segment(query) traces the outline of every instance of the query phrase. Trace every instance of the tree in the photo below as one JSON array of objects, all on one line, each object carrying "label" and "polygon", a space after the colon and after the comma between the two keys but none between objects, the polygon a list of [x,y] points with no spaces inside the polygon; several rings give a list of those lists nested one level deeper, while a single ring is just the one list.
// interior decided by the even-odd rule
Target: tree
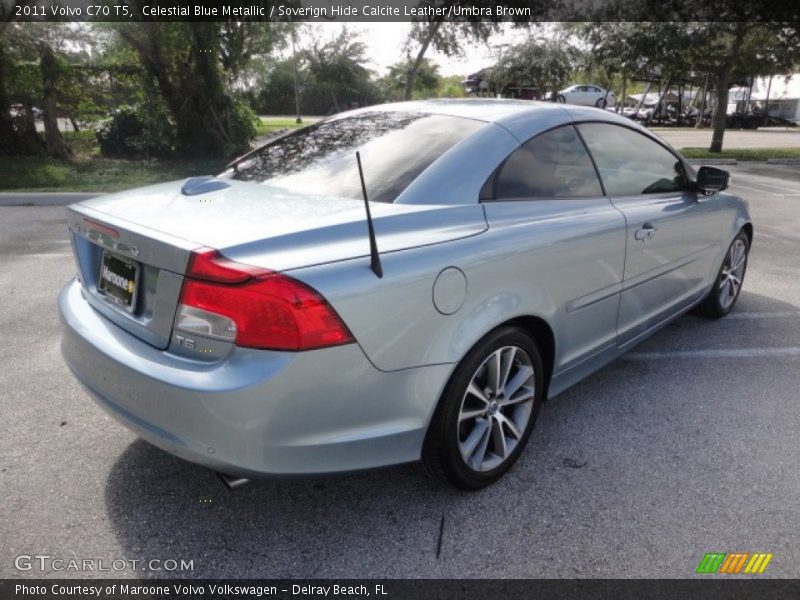
[{"label": "tree", "polygon": [[690,40],[686,25],[682,23],[666,22],[630,22],[600,23],[594,22],[569,24],[564,28],[584,47],[585,67],[590,70],[597,70],[605,74],[600,84],[608,86],[619,77],[622,81],[621,101],[625,99],[629,82],[638,78],[648,79],[656,77],[668,84],[685,76],[689,69],[684,50]]},{"label": "tree", "polygon": [[251,138],[255,135],[254,116],[245,106],[235,100],[225,87],[220,58],[220,22],[159,23],[115,23],[114,28],[119,37],[134,50],[147,76],[153,80],[175,124],[177,150],[180,155],[190,157],[223,157],[247,150]]},{"label": "tree", "polygon": [[[413,98],[428,98],[437,96],[441,78],[438,71],[438,65],[425,58],[417,68],[417,73],[414,81]],[[384,86],[387,99],[394,100],[406,99],[405,95],[407,87],[407,74],[413,68],[412,59],[406,57],[406,60],[390,65],[388,75],[382,79],[380,83]]]},{"label": "tree", "polygon": [[324,114],[349,108],[352,104],[363,105],[372,104],[379,100],[379,93],[371,78],[371,73],[365,66],[367,59],[366,47],[356,34],[343,27],[336,37],[327,41],[313,39],[309,48],[297,53],[302,61],[303,107],[315,114]]},{"label": "tree", "polygon": [[66,159],[73,153],[62,137],[58,127],[57,92],[57,85],[62,73],[62,69],[50,45],[42,39],[38,45],[39,47],[43,94],[43,116],[45,131],[45,139],[47,155],[57,158]]},{"label": "tree", "polygon": [[[684,23],[680,22],[592,23],[573,26],[576,33],[586,41],[594,64],[601,65],[610,72],[621,72],[626,79],[638,77],[646,78],[655,75],[668,84],[691,73],[708,76],[708,80],[713,84],[716,101],[712,122],[713,132],[709,151],[721,152],[727,117],[728,94],[731,83],[746,80],[751,77],[789,71],[800,59],[800,47],[797,23],[749,21],[743,17],[738,20]],[[638,15],[632,7],[628,17],[632,20]],[[753,9],[742,7],[744,11]]]},{"label": "tree", "polygon": [[707,74],[714,83],[716,100],[712,121],[713,132],[709,152],[721,152],[726,124],[729,88],[732,82],[746,80],[751,77],[790,71],[800,60],[800,47],[797,24],[778,22],[764,23],[744,22],[711,22],[686,25],[690,35],[686,46],[687,60],[695,70]]},{"label": "tree", "polygon": [[237,21],[226,21],[221,24],[219,36],[219,46],[221,66],[228,83],[232,86],[240,82],[239,80],[254,63],[263,62],[278,47],[283,45],[290,29],[284,26],[276,26],[269,22]]},{"label": "tree", "polygon": [[[102,69],[92,64],[98,49],[100,36],[94,26],[84,23],[14,23],[4,23],[0,30],[0,114],[0,135],[3,139],[2,151],[6,153],[27,154],[46,152],[55,157],[64,158],[70,154],[70,149],[58,128],[58,118],[69,118],[77,130],[77,120],[93,112],[96,119],[100,110],[92,101],[100,99],[103,84]],[[37,132],[33,108],[43,109],[44,138]],[[7,119],[10,104],[22,105],[13,119]]]},{"label": "tree", "polygon": [[[408,56],[405,83],[404,100],[410,100],[413,96],[416,79],[423,65],[427,51],[431,47],[449,57],[460,54],[462,50],[462,44],[469,41],[484,43],[499,28],[499,23],[482,21],[462,22],[444,21],[442,16],[429,21],[413,21],[406,43]],[[416,54],[412,60],[411,56],[411,49],[416,47]]]},{"label": "tree", "polygon": [[[31,25],[1,21],[0,26],[0,154],[39,154],[45,151],[44,141],[37,132],[33,111],[34,104],[41,95],[41,87],[42,81],[38,70],[35,29]],[[12,118],[12,105],[22,105],[22,110],[15,110]]]},{"label": "tree", "polygon": [[269,65],[269,69],[260,74],[255,84],[255,91],[253,95],[253,107],[261,114],[294,114],[295,108],[294,65],[291,56],[289,58]]},{"label": "tree", "polygon": [[465,96],[464,88],[462,85],[462,76],[455,75],[455,76],[440,77],[436,92],[436,96],[442,98],[461,98]]},{"label": "tree", "polygon": [[537,89],[543,97],[549,92],[554,92],[561,88],[569,79],[574,71],[577,58],[577,53],[574,47],[567,45],[564,40],[530,38],[525,42],[508,48],[499,62],[488,71],[487,78],[493,88],[501,91],[511,85],[529,85]]}]

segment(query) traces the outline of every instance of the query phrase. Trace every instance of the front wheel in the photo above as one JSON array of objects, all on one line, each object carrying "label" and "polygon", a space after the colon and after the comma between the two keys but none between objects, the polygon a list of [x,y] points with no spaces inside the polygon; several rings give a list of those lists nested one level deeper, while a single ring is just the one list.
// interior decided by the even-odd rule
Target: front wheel
[{"label": "front wheel", "polygon": [[559,94],[559,95],[556,96],[555,101],[558,103],[566,103],[566,99],[564,95]]},{"label": "front wheel", "polygon": [[732,310],[739,295],[746,271],[750,244],[748,236],[744,231],[740,231],[732,242],[724,258],[714,285],[708,295],[698,307],[700,314],[712,318],[719,318],[725,316]]},{"label": "front wheel", "polygon": [[521,453],[531,433],[543,395],[543,366],[537,347],[529,336],[518,328],[504,327],[484,337],[465,357],[454,372],[431,422],[422,452],[422,466],[429,474],[446,480],[456,487],[466,490],[476,490],[492,484],[510,469]]}]

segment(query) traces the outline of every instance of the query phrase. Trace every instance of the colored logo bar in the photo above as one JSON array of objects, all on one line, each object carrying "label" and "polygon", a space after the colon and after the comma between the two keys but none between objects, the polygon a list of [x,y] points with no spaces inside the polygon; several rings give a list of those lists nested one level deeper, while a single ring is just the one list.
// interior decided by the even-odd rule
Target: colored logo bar
[{"label": "colored logo bar", "polygon": [[738,553],[706,553],[700,564],[695,572],[703,574],[759,574],[764,573],[767,566],[773,557],[773,553]]}]

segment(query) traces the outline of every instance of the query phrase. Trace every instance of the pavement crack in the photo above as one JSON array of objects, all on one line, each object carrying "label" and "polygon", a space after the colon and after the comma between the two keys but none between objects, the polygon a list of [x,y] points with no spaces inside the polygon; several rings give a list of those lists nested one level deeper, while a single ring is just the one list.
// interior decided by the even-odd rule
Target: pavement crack
[{"label": "pavement crack", "polygon": [[443,514],[440,521],[439,533],[436,551],[436,559],[438,560],[440,557],[442,548],[444,528],[445,524],[445,517]]}]

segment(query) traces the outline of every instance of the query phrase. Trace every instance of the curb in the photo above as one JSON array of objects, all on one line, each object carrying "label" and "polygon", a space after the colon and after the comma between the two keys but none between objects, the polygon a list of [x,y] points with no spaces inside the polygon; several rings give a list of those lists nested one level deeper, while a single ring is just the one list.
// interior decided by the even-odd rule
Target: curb
[{"label": "curb", "polygon": [[735,165],[739,164],[738,159],[728,158],[711,158],[707,159],[688,159],[688,162],[693,165]]},{"label": "curb", "polygon": [[776,165],[800,165],[800,159],[794,158],[771,158],[766,161],[767,164]]},{"label": "curb", "polygon": [[102,193],[60,192],[34,192],[30,193],[16,192],[2,192],[0,195],[0,207],[23,206],[64,206],[85,200],[102,195]]}]

